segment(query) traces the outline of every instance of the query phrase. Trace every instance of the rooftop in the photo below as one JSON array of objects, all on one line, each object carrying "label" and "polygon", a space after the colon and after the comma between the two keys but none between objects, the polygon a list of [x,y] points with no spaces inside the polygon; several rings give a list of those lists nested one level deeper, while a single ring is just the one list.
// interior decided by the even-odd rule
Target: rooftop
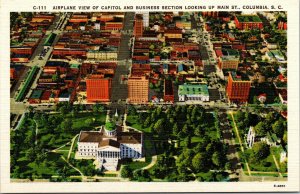
[{"label": "rooftop", "polygon": [[238,50],[232,49],[225,49],[219,50],[221,49],[216,49],[216,55],[222,58],[222,60],[239,60],[239,55],[240,57]]},{"label": "rooftop", "polygon": [[207,85],[200,84],[198,85],[189,84],[185,84],[183,85],[179,85],[178,91],[179,89],[179,95],[198,95],[200,94],[205,95],[209,95],[208,90],[208,89]]},{"label": "rooftop", "polygon": [[107,137],[104,132],[98,131],[82,131],[80,134],[78,142],[96,143],[99,143],[99,147],[104,146],[110,145],[111,146],[118,147],[120,143],[140,144],[142,141],[142,133],[138,132],[122,132],[122,127],[120,126],[116,126],[117,130],[116,139],[115,138],[111,139],[106,139],[110,137]]},{"label": "rooftop", "polygon": [[34,99],[38,99],[42,96],[43,90],[34,90],[32,93],[31,97],[30,98]]},{"label": "rooftop", "polygon": [[234,81],[250,81],[247,75],[243,74],[238,74],[234,71],[232,71],[228,73],[231,74],[231,78],[232,77]]}]

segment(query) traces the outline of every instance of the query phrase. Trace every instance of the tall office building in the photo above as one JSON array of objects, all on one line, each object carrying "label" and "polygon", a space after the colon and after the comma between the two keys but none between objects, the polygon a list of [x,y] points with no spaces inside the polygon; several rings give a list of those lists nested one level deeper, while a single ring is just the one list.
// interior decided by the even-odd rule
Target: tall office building
[{"label": "tall office building", "polygon": [[135,19],[134,29],[134,33],[135,37],[142,37],[143,35],[143,27],[144,29],[143,24],[143,16],[140,14],[136,14]]},{"label": "tall office building", "polygon": [[229,72],[227,88],[226,89],[228,98],[230,102],[234,102],[243,103],[248,101],[249,94],[250,90],[251,82],[248,77],[240,75],[238,75],[234,72]]},{"label": "tall office building", "polygon": [[144,77],[137,77],[133,76],[128,79],[128,97],[129,103],[147,103],[149,99],[148,100],[149,86],[149,80]]}]

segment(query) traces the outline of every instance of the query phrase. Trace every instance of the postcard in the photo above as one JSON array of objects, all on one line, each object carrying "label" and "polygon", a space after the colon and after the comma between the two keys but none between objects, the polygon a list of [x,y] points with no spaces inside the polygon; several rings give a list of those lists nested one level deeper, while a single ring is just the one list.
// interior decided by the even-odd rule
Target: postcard
[{"label": "postcard", "polygon": [[299,191],[299,2],[295,0],[289,1],[198,1],[192,0],[188,2],[174,1],[151,2],[147,1],[50,1],[46,2],[33,0],[27,1],[13,0],[8,2],[1,2],[1,94],[1,192],[7,193],[102,192],[282,192]]}]

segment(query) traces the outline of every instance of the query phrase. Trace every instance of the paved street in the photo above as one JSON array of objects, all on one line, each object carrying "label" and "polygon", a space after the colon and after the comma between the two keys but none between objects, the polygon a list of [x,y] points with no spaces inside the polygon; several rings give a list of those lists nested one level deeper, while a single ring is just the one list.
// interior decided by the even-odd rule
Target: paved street
[{"label": "paved street", "polygon": [[22,114],[24,113],[26,109],[26,105],[22,102],[15,102],[14,98],[10,98],[10,113],[15,114]]},{"label": "paved street", "polygon": [[222,137],[224,141],[224,143],[228,144],[229,148],[228,150],[227,157],[231,164],[231,170],[230,177],[231,181],[238,181],[239,179],[239,174],[242,172],[241,165],[239,158],[238,153],[236,149],[236,145],[233,137],[232,134],[233,133],[232,128],[230,125],[229,121],[228,121],[226,112],[223,112],[219,111],[219,115],[220,123],[222,131]]},{"label": "paved street", "polygon": [[[27,67],[39,66],[40,68],[32,84],[29,88],[28,92],[26,95],[27,98],[31,95],[32,89],[36,87],[38,79],[42,71],[42,68],[46,63],[50,57],[51,53],[52,53],[53,47],[50,47],[48,51],[46,53],[42,60],[39,59],[39,54],[43,51],[44,47],[44,43],[47,37],[47,35],[51,33],[50,29],[51,30],[53,30],[56,25],[56,22],[60,19],[58,18],[60,17],[56,16],[54,21],[47,31],[46,34],[39,43],[33,54],[29,63],[25,64],[26,68],[25,70],[18,80],[14,88],[11,93],[10,105],[11,109],[11,113],[18,114],[23,114],[26,109],[26,104],[22,102],[15,102],[14,98],[15,92],[16,90],[21,88],[20,87],[21,83],[26,79],[27,73],[30,68]],[[59,35],[58,30],[54,32],[58,34],[54,40],[53,45],[57,42],[59,38]],[[26,102],[26,100],[23,101]]]},{"label": "paved street", "polygon": [[112,82],[113,87],[112,88],[112,96],[111,100],[113,104],[118,102],[118,100],[126,100],[128,93],[127,88],[127,84],[125,83],[121,83],[122,77],[124,75],[128,75],[130,67],[131,67],[131,62],[129,61],[130,55],[130,50],[129,41],[131,36],[130,33],[126,33],[133,30],[133,25],[134,13],[132,12],[127,12],[126,14],[125,12],[124,22],[124,26],[121,37],[121,41],[118,54],[118,62]]}]

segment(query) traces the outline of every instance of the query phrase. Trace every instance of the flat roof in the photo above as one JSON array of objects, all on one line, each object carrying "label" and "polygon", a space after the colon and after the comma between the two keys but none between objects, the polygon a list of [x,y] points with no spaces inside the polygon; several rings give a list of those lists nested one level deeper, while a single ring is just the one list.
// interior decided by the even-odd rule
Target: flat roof
[{"label": "flat roof", "polygon": [[234,81],[249,81],[250,79],[244,74],[238,74],[234,71],[230,71],[229,74],[231,74],[232,77]]},{"label": "flat roof", "polygon": [[165,95],[173,95],[173,84],[171,80],[165,80],[165,85],[164,83],[165,87]]},{"label": "flat roof", "polygon": [[33,90],[33,91],[30,98],[33,99],[40,99],[42,95],[43,91],[44,90]]},{"label": "flat roof", "polygon": [[179,85],[178,92],[179,90],[179,95],[195,95],[200,94],[205,95],[209,95],[208,89],[207,85],[201,84],[193,85],[195,84],[186,84],[182,85]]}]

